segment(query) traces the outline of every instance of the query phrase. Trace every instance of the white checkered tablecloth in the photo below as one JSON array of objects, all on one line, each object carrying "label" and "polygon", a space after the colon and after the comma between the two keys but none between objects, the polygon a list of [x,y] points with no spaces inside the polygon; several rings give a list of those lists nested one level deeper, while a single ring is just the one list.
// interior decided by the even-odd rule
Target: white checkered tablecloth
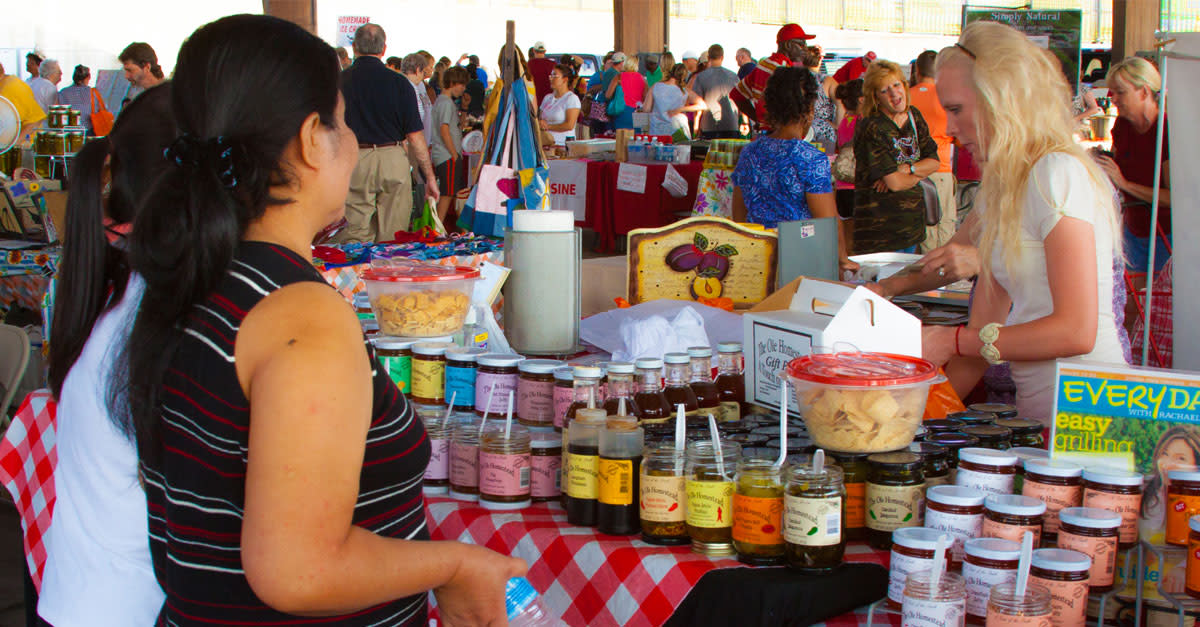
[{"label": "white checkered tablecloth", "polygon": [[[594,529],[568,525],[565,511],[556,504],[540,504],[515,512],[495,512],[473,504],[442,497],[426,497],[429,528],[433,540],[456,540],[480,545],[526,560],[530,566],[527,578],[542,594],[544,603],[568,625],[589,627],[663,625],[702,575],[715,568],[744,567],[732,558],[711,558],[691,553],[690,547],[663,547],[647,544],[634,536],[624,537],[601,535]],[[889,555],[857,542],[847,545],[846,561],[888,564]],[[866,606],[827,622],[832,627],[855,627],[868,624]],[[899,625],[899,616],[893,614],[876,615],[876,624]]]}]

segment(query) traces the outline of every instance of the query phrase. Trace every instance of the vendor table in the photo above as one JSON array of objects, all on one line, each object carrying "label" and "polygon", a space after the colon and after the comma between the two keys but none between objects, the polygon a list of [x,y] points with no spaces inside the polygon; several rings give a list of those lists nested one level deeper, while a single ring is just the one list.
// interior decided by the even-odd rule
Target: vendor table
[{"label": "vendor table", "polygon": [[[530,565],[527,578],[543,595],[543,602],[569,625],[597,627],[612,625],[663,625],[701,577],[715,568],[743,567],[733,558],[708,558],[691,552],[689,547],[661,547],[648,544],[635,537],[604,536],[593,529],[568,525],[565,511],[556,504],[541,504],[518,511],[505,512],[488,510],[475,504],[442,497],[426,497],[429,530],[432,540],[456,540],[479,545],[526,560]],[[846,561],[888,565],[890,554],[853,542],[846,549]],[[867,625],[867,607],[828,621],[828,626],[845,627]],[[899,615],[876,613],[876,623],[899,625]]]},{"label": "vendor table", "polygon": [[55,274],[61,249],[57,246],[20,249],[0,249],[0,309],[6,310],[18,304],[34,311],[40,311],[50,278]]}]

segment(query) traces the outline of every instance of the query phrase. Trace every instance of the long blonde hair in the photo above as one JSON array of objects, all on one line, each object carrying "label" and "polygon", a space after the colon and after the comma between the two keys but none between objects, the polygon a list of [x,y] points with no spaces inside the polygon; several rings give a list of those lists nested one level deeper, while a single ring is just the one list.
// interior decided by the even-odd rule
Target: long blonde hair
[{"label": "long blonde hair", "polygon": [[881,111],[881,103],[878,92],[888,85],[889,81],[894,78],[904,84],[904,89],[907,94],[907,82],[904,77],[904,73],[898,64],[888,60],[878,59],[870,64],[863,78],[863,96],[858,112],[861,119],[872,117]]},{"label": "long blonde hair", "polygon": [[[982,273],[986,277],[992,276],[992,257],[998,245],[1006,269],[1012,275],[1021,254],[1021,227],[1027,183],[1035,164],[1048,154],[1064,153],[1078,160],[1086,169],[1097,192],[1098,220],[1108,221],[1114,245],[1114,255],[1121,257],[1121,234],[1118,211],[1113,202],[1113,189],[1106,175],[1074,140],[1070,92],[1059,63],[1051,53],[1036,46],[1017,30],[995,22],[975,22],[965,27],[957,45],[945,48],[937,56],[936,71],[954,63],[963,64],[971,70],[973,86],[978,99],[977,136],[987,156],[979,193],[985,207],[980,219],[982,233],[978,239]],[[1112,269],[1098,268],[1100,275]]]}]

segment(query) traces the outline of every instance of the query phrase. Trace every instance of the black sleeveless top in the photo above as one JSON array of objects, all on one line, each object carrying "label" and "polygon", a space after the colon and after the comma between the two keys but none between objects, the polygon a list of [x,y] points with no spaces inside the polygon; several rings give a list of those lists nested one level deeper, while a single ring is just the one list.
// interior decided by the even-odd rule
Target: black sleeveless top
[{"label": "black sleeveless top", "polygon": [[[221,286],[192,312],[184,324],[184,336],[164,378],[162,414],[162,465],[157,468],[143,467],[148,504],[151,553],[156,576],[167,597],[157,625],[426,625],[427,595],[422,593],[343,616],[301,617],[276,612],[256,597],[244,574],[240,553],[250,421],[249,404],[238,382],[234,357],[236,335],[247,313],[268,294],[281,287],[303,281],[324,282],[309,261],[278,245],[243,241]],[[432,450],[422,424],[377,360],[370,343],[366,344],[374,378],[372,421],[367,437],[353,524],[385,537],[428,540],[421,479]]]}]

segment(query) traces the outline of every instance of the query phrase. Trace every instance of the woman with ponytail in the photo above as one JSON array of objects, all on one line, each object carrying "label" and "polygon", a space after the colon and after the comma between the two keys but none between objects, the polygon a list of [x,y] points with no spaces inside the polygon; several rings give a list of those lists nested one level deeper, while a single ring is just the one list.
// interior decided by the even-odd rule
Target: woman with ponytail
[{"label": "woman with ponytail", "polygon": [[54,474],[56,501],[52,523],[43,540],[48,554],[37,606],[38,615],[56,627],[152,625],[163,602],[163,593],[154,576],[149,552],[145,494],[138,479],[138,458],[133,434],[110,416],[107,401],[109,377],[140,301],[142,282],[130,273],[125,233],[153,182],[167,167],[162,151],[176,137],[167,84],[145,91],[127,107],[108,136],[90,142],[73,158],[63,251],[57,273],[49,357],[49,384],[58,404],[56,442],[58,461]]},{"label": "woman with ponytail", "polygon": [[150,549],[156,574],[167,595],[158,623],[179,625],[238,624],[426,625],[427,593],[433,591],[446,624],[494,624],[505,620],[504,583],[527,569],[523,561],[460,542],[430,542],[420,484],[432,449],[421,422],[378,362],[350,306],[312,268],[310,244],[315,234],[340,218],[359,147],[345,120],[335,50],[297,25],[269,16],[237,15],[201,27],[181,46],[172,83],[172,106],[180,135],[166,153],[172,165],[135,219],[130,260],[147,285],[127,346],[114,405],[137,436],[149,514]]}]

